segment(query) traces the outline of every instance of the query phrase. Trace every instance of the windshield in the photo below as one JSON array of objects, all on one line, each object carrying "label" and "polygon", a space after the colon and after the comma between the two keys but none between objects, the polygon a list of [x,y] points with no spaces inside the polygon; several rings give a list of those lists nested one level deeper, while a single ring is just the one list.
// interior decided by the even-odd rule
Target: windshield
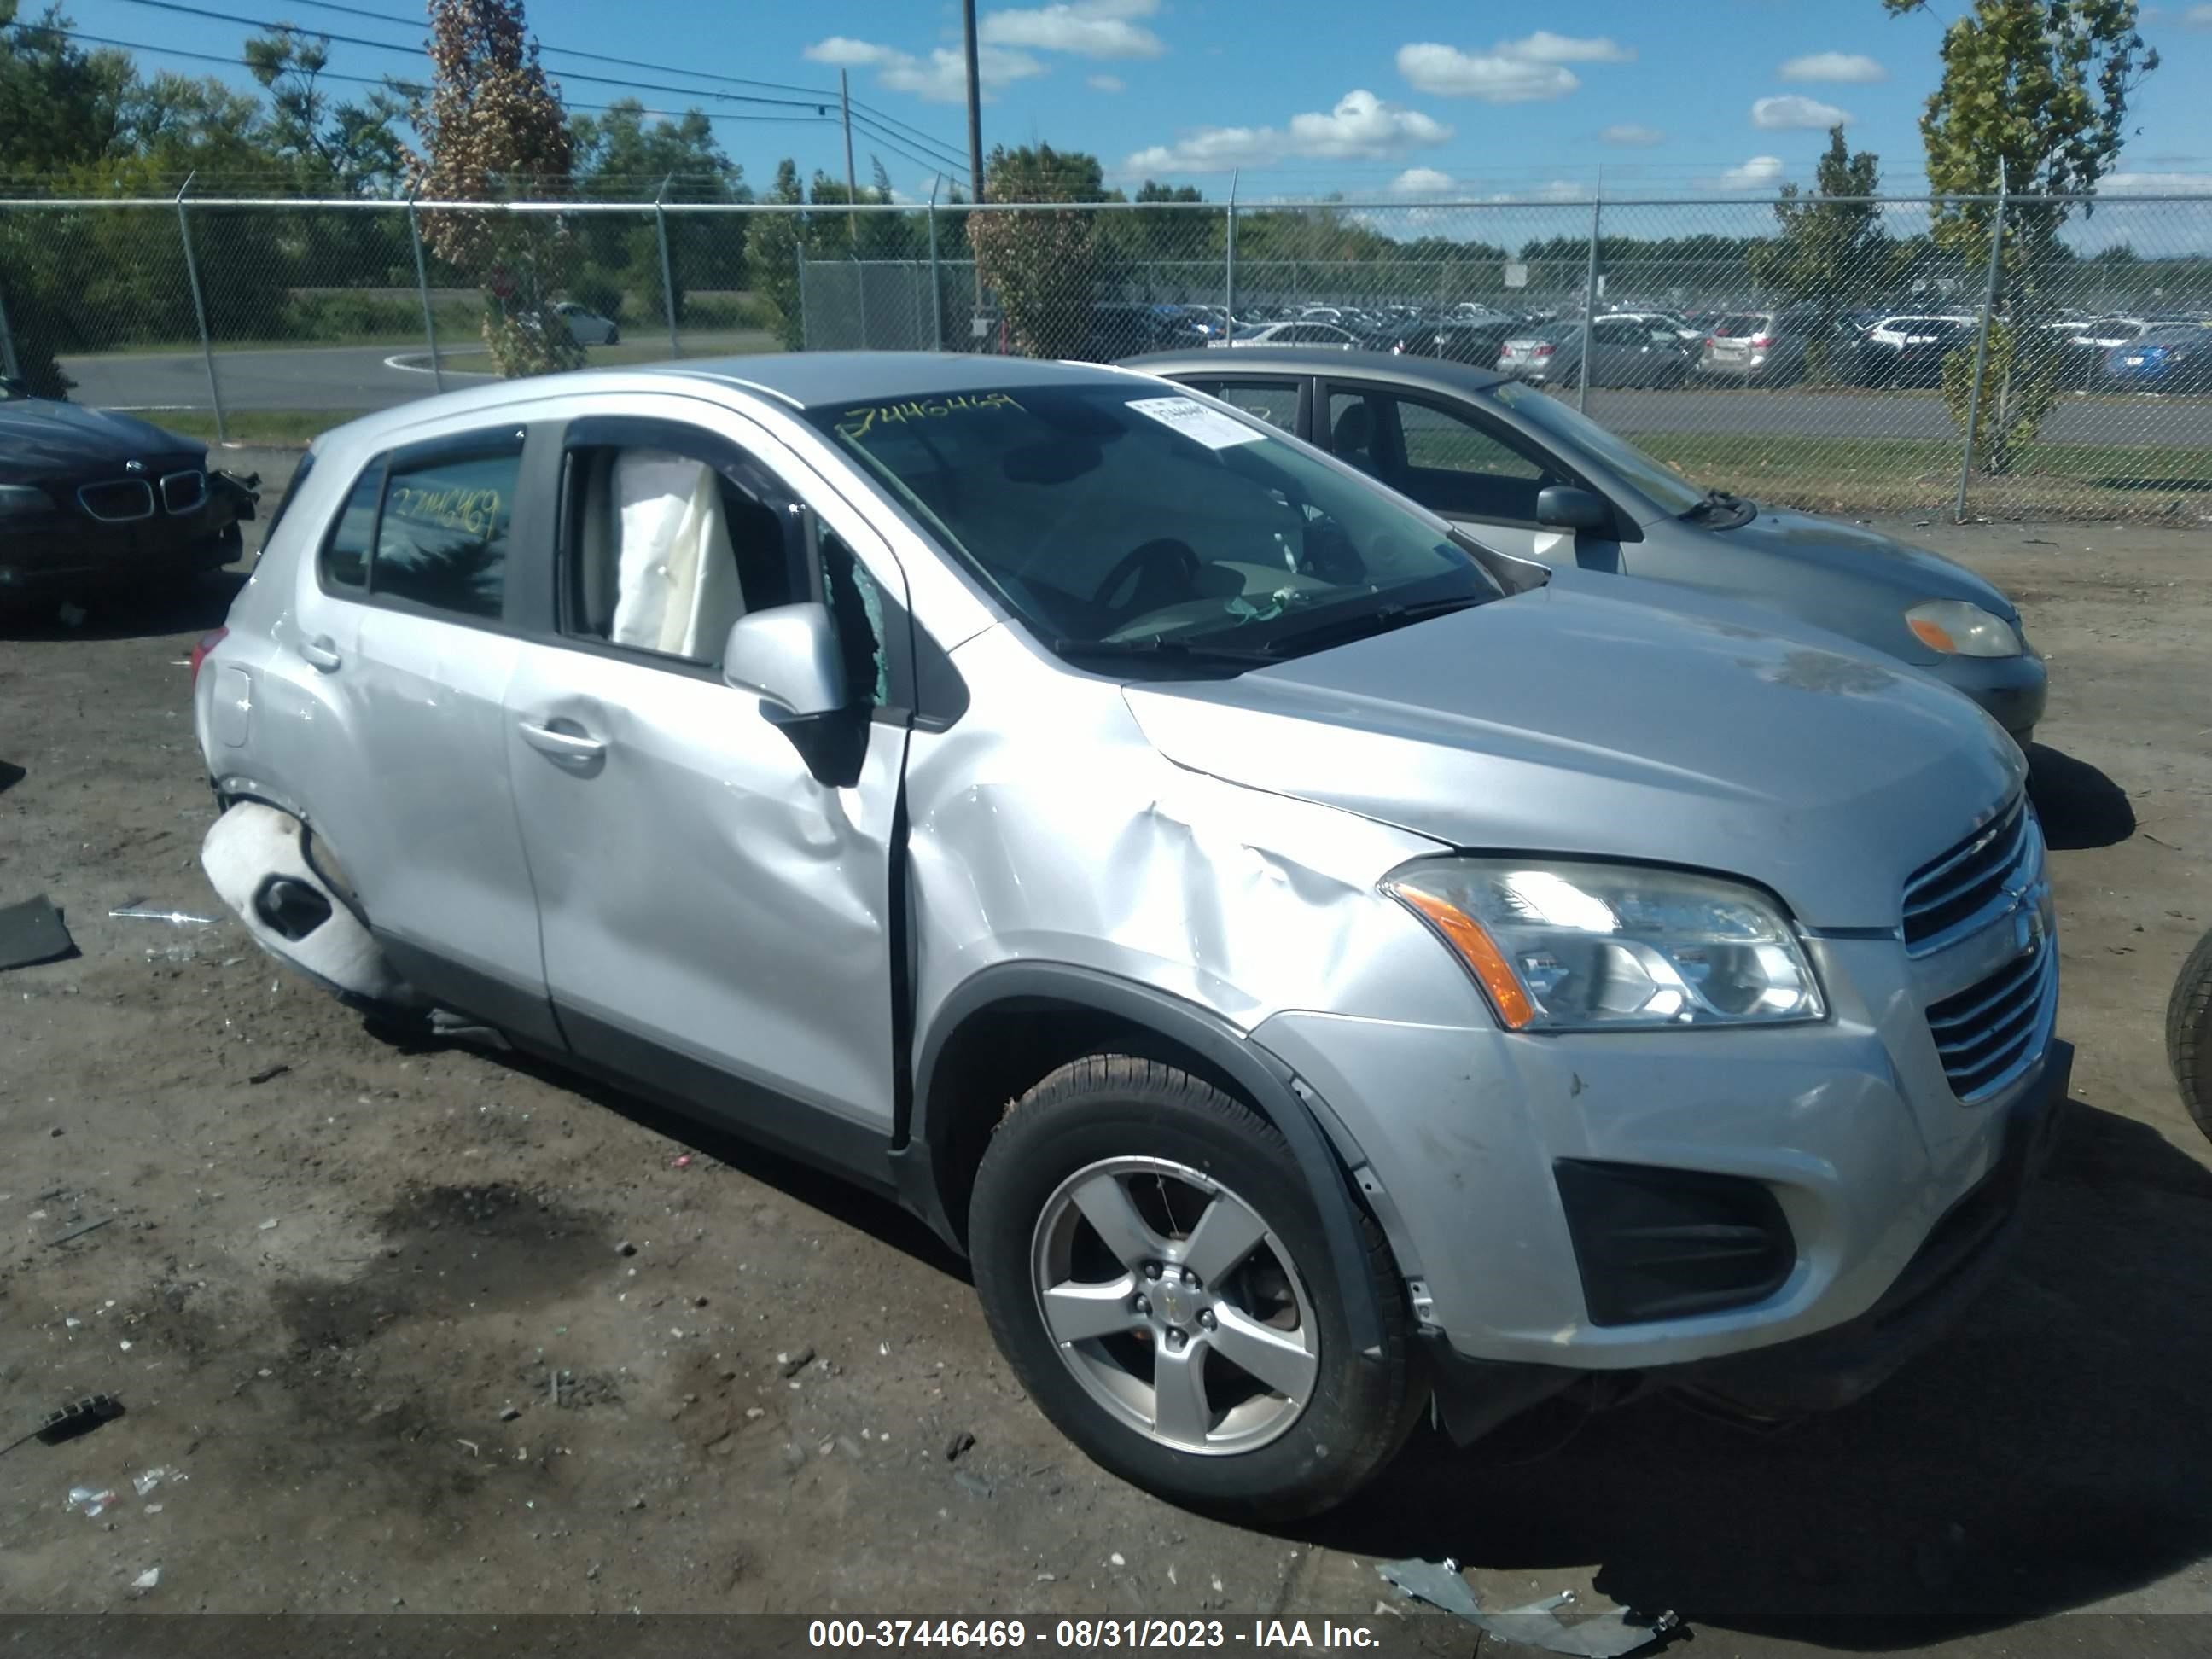
[{"label": "windshield", "polygon": [[1561,401],[1533,386],[1510,381],[1493,387],[1486,394],[1544,434],[1583,453],[1610,469],[1667,512],[1676,516],[1701,504],[1705,495],[1668,466]]},{"label": "windshield", "polygon": [[844,405],[810,412],[810,417],[878,478],[1024,623],[1056,650],[1171,642],[1183,647],[1295,655],[1307,630],[1333,644],[1362,616],[1401,617],[1407,606],[1497,598],[1501,590],[1468,549],[1412,506],[1303,452],[1267,428],[1157,385],[1133,379],[1117,383],[1066,383]]}]

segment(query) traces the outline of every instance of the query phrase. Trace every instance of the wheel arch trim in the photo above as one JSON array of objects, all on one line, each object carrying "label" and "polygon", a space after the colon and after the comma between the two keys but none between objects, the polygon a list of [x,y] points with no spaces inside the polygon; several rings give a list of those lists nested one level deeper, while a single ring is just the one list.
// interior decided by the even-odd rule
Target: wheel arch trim
[{"label": "wheel arch trim", "polygon": [[933,1158],[955,1114],[939,1097],[939,1071],[954,1037],[973,1019],[1013,1003],[1043,1001],[1075,1006],[1148,1030],[1194,1054],[1231,1079],[1285,1139],[1316,1200],[1337,1281],[1346,1297],[1346,1316],[1354,1348],[1370,1360],[1382,1358],[1382,1319],[1368,1291],[1361,1218],[1346,1168],[1317,1114],[1318,1097],[1288,1066],[1217,1013],[1172,994],[1091,968],[1051,963],[1009,962],[984,968],[957,988],[939,1006],[916,1048],[913,1116],[892,1159],[901,1193],[940,1235],[957,1244],[943,1181]]}]

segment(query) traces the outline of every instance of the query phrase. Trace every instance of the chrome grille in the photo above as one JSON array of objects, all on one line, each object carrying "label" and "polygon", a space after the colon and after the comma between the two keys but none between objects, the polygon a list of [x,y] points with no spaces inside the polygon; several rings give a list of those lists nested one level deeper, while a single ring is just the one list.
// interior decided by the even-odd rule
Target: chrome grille
[{"label": "chrome grille", "polygon": [[94,518],[111,522],[134,520],[151,516],[155,507],[152,486],[143,479],[124,479],[82,485],[76,492],[80,505]]},{"label": "chrome grille", "polygon": [[2016,1079],[2045,1050],[2056,1014],[2057,945],[2049,934],[2038,933],[2031,948],[1976,984],[1929,1007],[1926,1017],[1948,1080],[1960,1101],[1969,1104],[1996,1093]]},{"label": "chrome grille", "polygon": [[197,468],[168,473],[160,479],[159,487],[162,507],[170,514],[185,514],[198,511],[206,501],[206,481],[204,473]]},{"label": "chrome grille", "polygon": [[2017,896],[2040,877],[2042,860],[2040,829],[2023,795],[2017,798],[1991,823],[1944,854],[1921,867],[1908,878],[1904,890],[1903,935],[1910,956],[1929,955],[1971,934],[2012,907]]}]

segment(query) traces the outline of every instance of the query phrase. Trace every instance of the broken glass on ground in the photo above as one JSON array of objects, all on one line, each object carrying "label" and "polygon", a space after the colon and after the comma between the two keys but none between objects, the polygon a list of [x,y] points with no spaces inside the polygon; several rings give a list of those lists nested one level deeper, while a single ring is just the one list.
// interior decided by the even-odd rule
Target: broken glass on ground
[{"label": "broken glass on ground", "polygon": [[1431,1561],[1412,1559],[1377,1565],[1378,1574],[1402,1594],[1445,1611],[1504,1641],[1586,1659],[1620,1659],[1657,1641],[1680,1624],[1672,1611],[1648,1619],[1618,1608],[1569,1623],[1559,1617],[1561,1611],[1577,1606],[1573,1591],[1526,1606],[1496,1613],[1486,1612],[1455,1560]]}]

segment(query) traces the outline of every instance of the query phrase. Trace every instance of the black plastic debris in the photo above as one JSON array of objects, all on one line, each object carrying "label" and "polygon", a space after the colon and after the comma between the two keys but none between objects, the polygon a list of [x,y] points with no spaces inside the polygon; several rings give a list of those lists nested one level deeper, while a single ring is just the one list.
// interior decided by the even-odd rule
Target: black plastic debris
[{"label": "black plastic debris", "polygon": [[43,895],[0,909],[0,970],[71,957],[78,953],[59,912],[47,896]]},{"label": "black plastic debris", "polygon": [[1486,1612],[1454,1559],[1436,1562],[1411,1559],[1377,1565],[1380,1576],[1401,1593],[1474,1625],[1503,1641],[1586,1659],[1620,1659],[1657,1641],[1680,1625],[1678,1616],[1671,1611],[1645,1620],[1618,1609],[1567,1622],[1559,1615],[1576,1604],[1571,1590],[1547,1601],[1497,1613]]},{"label": "black plastic debris", "polygon": [[107,1394],[95,1394],[78,1400],[48,1415],[37,1427],[0,1449],[0,1456],[34,1440],[48,1445],[58,1444],[89,1433],[107,1422],[125,1415],[125,1408],[121,1400]]}]

